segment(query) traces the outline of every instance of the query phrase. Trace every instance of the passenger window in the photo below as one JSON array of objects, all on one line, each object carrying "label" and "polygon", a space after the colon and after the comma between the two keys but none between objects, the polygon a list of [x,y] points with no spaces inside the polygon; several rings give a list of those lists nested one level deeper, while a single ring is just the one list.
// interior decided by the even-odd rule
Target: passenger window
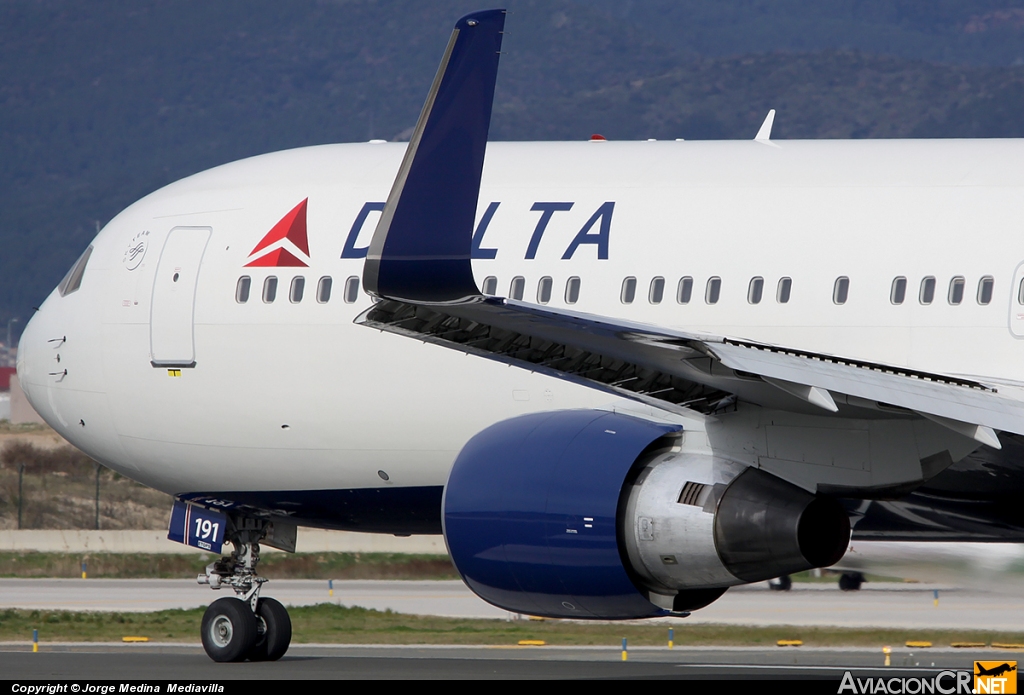
[{"label": "passenger window", "polygon": [[984,276],[979,282],[977,298],[978,304],[983,305],[987,305],[991,303],[994,287],[994,279],[990,276]]},{"label": "passenger window", "polygon": [[835,280],[833,295],[833,302],[838,305],[842,305],[847,302],[850,282],[848,277],[842,276]]},{"label": "passenger window", "polygon": [[510,290],[510,297],[515,300],[522,300],[525,292],[525,279],[521,276],[517,276],[511,281]]},{"label": "passenger window", "polygon": [[962,303],[964,294],[965,280],[963,276],[955,276],[950,282],[947,299],[950,305],[958,305]]},{"label": "passenger window", "polygon": [[707,304],[715,304],[719,301],[721,285],[721,278],[716,276],[709,279],[706,288],[705,300]]},{"label": "passenger window", "polygon": [[635,277],[628,277],[623,280],[620,293],[620,301],[625,304],[631,304],[635,298],[636,286],[637,282]]},{"label": "passenger window", "polygon": [[763,277],[758,276],[751,279],[748,288],[748,294],[747,299],[749,304],[759,304],[762,298],[763,292],[764,281]]},{"label": "passenger window", "polygon": [[251,285],[251,280],[249,276],[241,276],[236,285],[236,289],[235,298],[237,303],[243,304],[247,302],[249,298]]},{"label": "passenger window", "polygon": [[792,279],[788,277],[784,277],[779,280],[777,291],[777,302],[781,304],[788,303],[791,295]]},{"label": "passenger window", "polygon": [[489,276],[484,279],[482,287],[482,293],[486,295],[493,296],[497,294],[497,278],[494,276]]},{"label": "passenger window", "polygon": [[906,277],[900,276],[894,279],[891,286],[890,297],[890,302],[894,305],[901,305],[905,301],[907,285],[907,281]]},{"label": "passenger window", "polygon": [[275,301],[277,292],[278,280],[275,276],[270,276],[265,279],[263,287],[263,293],[262,298],[265,303],[272,303]]},{"label": "passenger window", "polygon": [[691,301],[693,285],[693,277],[685,276],[680,279],[677,288],[677,303],[682,304],[687,304]]},{"label": "passenger window", "polygon": [[1024,279],[1022,279],[1018,291],[1018,303],[1024,306]]},{"label": "passenger window", "polygon": [[649,302],[652,304],[659,304],[662,302],[664,294],[665,280],[663,277],[656,277],[652,279],[649,290]]},{"label": "passenger window", "polygon": [[923,305],[928,305],[933,303],[936,283],[935,277],[929,276],[923,279],[921,283],[919,295],[919,302]]},{"label": "passenger window", "polygon": [[360,285],[360,280],[358,276],[351,276],[347,278],[344,289],[343,301],[348,304],[357,302]]},{"label": "passenger window", "polygon": [[68,272],[61,282],[58,287],[58,292],[62,297],[77,291],[80,287],[84,273],[93,249],[91,244],[83,253]]},{"label": "passenger window", "polygon": [[537,301],[541,304],[548,304],[551,298],[553,281],[551,277],[546,276],[541,278],[538,284],[537,295]]},{"label": "passenger window", "polygon": [[301,276],[297,276],[292,279],[289,294],[289,299],[291,303],[297,303],[301,302],[304,294],[304,289],[305,279]]},{"label": "passenger window", "polygon": [[579,277],[574,276],[569,278],[566,284],[565,295],[565,300],[567,304],[576,304],[579,298],[581,281]]},{"label": "passenger window", "polygon": [[318,283],[317,294],[317,303],[328,303],[331,297],[332,287],[333,282],[330,276],[321,277]]}]

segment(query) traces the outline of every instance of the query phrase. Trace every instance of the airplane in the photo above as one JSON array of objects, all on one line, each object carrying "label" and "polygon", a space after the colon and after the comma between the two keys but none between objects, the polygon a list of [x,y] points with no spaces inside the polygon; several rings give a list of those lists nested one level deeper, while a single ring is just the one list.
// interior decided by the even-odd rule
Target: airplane
[{"label": "airplane", "polygon": [[975,676],[1000,676],[1006,673],[1012,672],[1016,670],[1016,665],[1012,666],[1008,663],[1004,663],[988,670],[977,663],[975,664],[976,670]]},{"label": "airplane", "polygon": [[286,609],[261,591],[260,545],[294,550],[298,525],[399,535],[443,533],[452,561],[469,587],[485,600],[513,612],[571,619],[625,619],[686,614],[709,604],[733,586],[838,563],[853,540],[1020,542],[1024,397],[1024,255],[1017,222],[1024,205],[1021,140],[771,141],[769,123],[753,141],[487,142],[505,13],[490,9],[458,19],[410,142],[338,144],[267,154],[214,168],[166,186],[127,208],[102,229],[26,326],[18,356],[18,376],[32,405],[60,434],[103,465],[176,497],[168,537],[218,554],[227,542],[233,551],[207,567],[199,582],[236,592],[211,603],[200,626],[204,648],[214,661],[274,660],[286,653],[292,633]]}]

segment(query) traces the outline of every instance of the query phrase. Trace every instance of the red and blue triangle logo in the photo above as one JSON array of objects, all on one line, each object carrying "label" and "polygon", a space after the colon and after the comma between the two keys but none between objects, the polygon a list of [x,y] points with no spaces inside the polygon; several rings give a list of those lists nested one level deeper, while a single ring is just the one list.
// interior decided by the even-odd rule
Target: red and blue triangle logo
[{"label": "red and blue triangle logo", "polygon": [[250,258],[259,254],[256,258],[246,263],[244,267],[308,267],[309,252],[306,217],[308,198],[300,203],[282,218],[261,240],[249,254]]}]

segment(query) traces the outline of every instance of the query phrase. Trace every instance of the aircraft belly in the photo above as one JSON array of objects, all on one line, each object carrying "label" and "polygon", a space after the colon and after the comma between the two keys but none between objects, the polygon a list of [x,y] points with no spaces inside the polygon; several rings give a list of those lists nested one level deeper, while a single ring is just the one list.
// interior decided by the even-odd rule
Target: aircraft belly
[{"label": "aircraft belly", "polygon": [[374,533],[391,533],[399,535],[424,534],[441,534],[441,526],[443,485],[400,487],[376,487],[341,489],[239,491],[235,490],[219,490],[213,493],[199,492],[181,495],[186,499],[199,501],[212,496],[220,502],[230,499],[231,509],[243,512],[250,511],[259,515],[273,514],[278,517],[286,517],[301,524],[340,530]]}]

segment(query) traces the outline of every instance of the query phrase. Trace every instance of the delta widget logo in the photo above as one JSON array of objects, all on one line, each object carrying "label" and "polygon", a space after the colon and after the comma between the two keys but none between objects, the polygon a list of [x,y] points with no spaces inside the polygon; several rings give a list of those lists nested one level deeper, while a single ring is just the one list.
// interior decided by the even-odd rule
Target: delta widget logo
[{"label": "delta widget logo", "polygon": [[306,198],[285,215],[260,241],[249,254],[249,260],[244,267],[307,267],[310,256],[308,243],[306,218],[308,198]]}]

